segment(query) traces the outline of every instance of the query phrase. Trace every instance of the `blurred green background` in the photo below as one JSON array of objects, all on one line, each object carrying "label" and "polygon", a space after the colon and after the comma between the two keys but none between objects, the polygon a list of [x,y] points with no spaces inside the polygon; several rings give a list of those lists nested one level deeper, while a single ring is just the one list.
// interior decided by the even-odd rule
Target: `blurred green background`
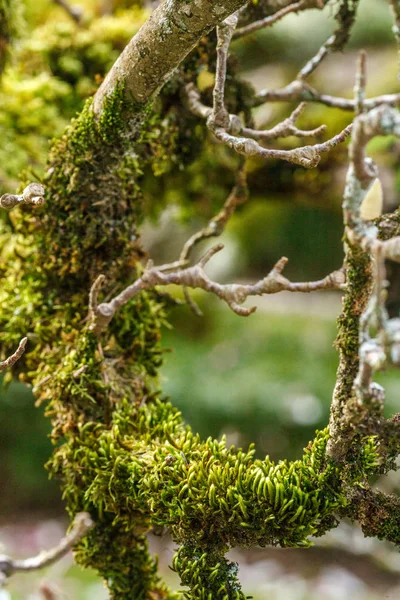
[{"label": "blurred green background", "polygon": [[[268,454],[275,459],[298,457],[316,429],[326,426],[337,364],[334,342],[336,318],[340,310],[340,295],[333,293],[297,296],[286,293],[256,300],[258,311],[249,318],[239,318],[219,302],[200,293],[194,295],[205,315],[200,319],[183,306],[171,310],[171,327],[164,334],[165,362],[160,379],[163,388],[181,410],[187,421],[204,437],[225,434],[232,443],[245,446],[254,441],[260,456]],[[50,138],[59,134],[89,94],[93,93],[107,70],[149,13],[133,0],[86,0],[80,4],[85,16],[78,27],[61,7],[47,0],[26,0],[17,28],[19,35],[0,85],[0,194],[18,187],[19,173],[28,168],[41,177]],[[250,201],[239,209],[222,238],[226,249],[210,262],[209,273],[220,280],[254,281],[264,275],[283,254],[291,258],[286,273],[294,280],[316,279],[341,266],[341,198],[347,162],[345,145],[325,157],[317,169],[310,171],[278,161],[249,163]],[[400,591],[400,562],[397,552],[375,540],[365,540],[357,528],[345,523],[311,550],[266,550],[232,554],[240,564],[244,588],[256,598],[297,600],[398,598]],[[48,481],[44,465],[50,454],[49,425],[29,390],[15,381],[0,396],[0,541],[6,553],[25,557],[57,542],[64,532],[65,522],[58,484]],[[157,263],[175,259],[188,236],[205,224],[227,196],[237,163],[230,153],[210,141],[197,160],[183,174],[169,164],[170,173],[156,179],[153,172],[145,175],[145,196],[150,208],[156,195],[161,198],[157,212],[151,209],[143,230],[143,242]],[[325,9],[287,18],[277,25],[233,45],[243,76],[258,89],[284,86],[332,32],[338,3],[332,2]],[[348,97],[352,96],[357,48],[367,48],[369,57],[368,95],[398,92],[397,61],[389,5],[382,0],[362,0],[347,52],[330,56],[309,82],[320,90]],[[71,565],[70,556],[42,576],[16,577],[0,595],[0,600],[45,597],[45,585],[51,586],[56,598],[99,599],[107,597],[101,581]],[[391,138],[377,138],[369,147],[380,166],[386,210],[395,209],[400,185],[399,142]],[[299,125],[313,127],[325,122],[331,136],[349,122],[350,116],[318,105],[308,107]],[[294,107],[270,105],[255,110],[256,121],[263,126],[276,122]],[[380,376],[387,388],[387,413],[399,412],[398,379],[394,372]],[[172,550],[167,537],[151,539],[167,577]],[[8,260],[7,215],[1,215],[1,260]],[[397,490],[399,482],[395,472],[379,484],[382,489]],[[393,299],[393,312],[398,314],[398,299]]]}]

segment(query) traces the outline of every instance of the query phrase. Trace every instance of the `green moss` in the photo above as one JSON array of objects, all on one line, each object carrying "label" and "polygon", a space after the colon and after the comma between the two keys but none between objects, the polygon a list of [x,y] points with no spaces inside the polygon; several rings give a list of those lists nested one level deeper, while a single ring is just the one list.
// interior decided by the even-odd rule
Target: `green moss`
[{"label": "green moss", "polygon": [[334,456],[336,460],[344,460],[353,443],[353,451],[360,450],[361,437],[355,435],[354,425],[357,421],[357,403],[354,392],[354,381],[358,373],[359,361],[359,326],[360,318],[368,303],[372,282],[372,265],[370,256],[357,247],[349,246],[347,251],[346,272],[346,279],[347,291],[344,297],[341,314],[338,320],[338,332],[335,344],[339,351],[340,361],[337,376],[338,383],[335,388],[333,401],[331,409],[331,427],[334,432],[335,439],[330,449],[330,456]]}]

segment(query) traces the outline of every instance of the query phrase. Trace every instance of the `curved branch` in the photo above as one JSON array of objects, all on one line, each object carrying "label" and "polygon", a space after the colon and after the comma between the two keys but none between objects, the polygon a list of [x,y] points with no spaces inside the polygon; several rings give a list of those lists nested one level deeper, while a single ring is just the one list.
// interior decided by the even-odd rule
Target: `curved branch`
[{"label": "curved branch", "polygon": [[0,556],[0,588],[6,582],[9,577],[18,572],[28,572],[41,569],[47,567],[61,559],[64,555],[68,553],[74,545],[78,543],[94,525],[94,524],[89,514],[84,512],[76,515],[73,522],[71,531],[63,538],[55,548],[42,552],[34,557],[22,560],[16,560],[4,555]]},{"label": "curved branch", "polygon": [[25,338],[22,338],[16,351],[6,359],[4,361],[0,362],[0,372],[1,372],[13,366],[19,359],[23,354],[24,353],[27,341],[27,337],[23,337]]},{"label": "curved branch", "polygon": [[[143,104],[155,96],[181,62],[203,37],[230,15],[246,4],[246,0],[201,0],[184,3],[174,0],[161,3],[126,47],[110,71],[94,97],[94,111],[99,114],[107,97],[119,84],[124,83],[126,93],[132,96],[138,103]],[[275,0],[271,0],[271,9],[275,4]]]}]

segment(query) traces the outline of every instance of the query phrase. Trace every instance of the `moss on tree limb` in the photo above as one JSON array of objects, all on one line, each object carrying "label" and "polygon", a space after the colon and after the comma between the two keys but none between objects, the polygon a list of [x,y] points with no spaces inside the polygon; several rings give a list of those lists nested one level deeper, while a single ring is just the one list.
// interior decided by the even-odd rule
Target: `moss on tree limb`
[{"label": "moss on tree limb", "polygon": [[[60,479],[69,514],[88,510],[96,525],[77,548],[77,561],[96,569],[106,580],[113,599],[174,600],[179,595],[168,590],[157,574],[157,565],[148,552],[145,534],[154,526],[166,526],[179,547],[173,565],[187,591],[183,594],[194,600],[243,600],[235,566],[224,558],[229,547],[259,545],[308,546],[310,535],[320,535],[336,524],[337,511],[370,524],[370,530],[388,538],[375,510],[379,505],[388,510],[391,501],[365,492],[361,511],[354,508],[359,489],[368,490],[368,477],[383,468],[380,442],[368,428],[357,432],[346,416],[354,396],[354,383],[359,367],[359,321],[370,295],[371,267],[369,254],[350,240],[347,246],[347,288],[337,342],[341,356],[330,430],[319,431],[300,461],[273,463],[269,458],[254,460],[254,449],[227,448],[224,440],[202,440],[182,422],[181,414],[161,395],[156,377],[160,361],[160,333],[166,310],[155,291],[143,291],[128,302],[99,338],[91,331],[87,319],[88,290],[96,277],[105,272],[112,286],[126,286],[141,270],[142,251],[138,236],[142,210],[141,176],[152,158],[152,102],[160,88],[204,35],[244,4],[244,0],[196,1],[174,0],[163,2],[127,47],[97,93],[52,148],[45,183],[48,200],[44,212],[34,213],[31,206],[11,215],[16,232],[25,234],[31,245],[23,260],[7,267],[0,323],[4,351],[14,347],[22,334],[29,332],[29,349],[17,364],[25,381],[32,383],[39,402],[45,402],[53,424],[54,455],[49,464],[50,473]],[[391,460],[398,440],[388,426],[386,439]],[[287,3],[261,2],[263,8],[272,13]],[[177,76],[177,88],[189,82],[184,69]],[[157,144],[157,151],[166,153],[177,141],[172,135],[167,149]],[[397,523],[393,524],[389,539],[396,541]],[[346,21],[350,9],[346,1],[342,9]],[[237,113],[247,108],[243,98]]]}]

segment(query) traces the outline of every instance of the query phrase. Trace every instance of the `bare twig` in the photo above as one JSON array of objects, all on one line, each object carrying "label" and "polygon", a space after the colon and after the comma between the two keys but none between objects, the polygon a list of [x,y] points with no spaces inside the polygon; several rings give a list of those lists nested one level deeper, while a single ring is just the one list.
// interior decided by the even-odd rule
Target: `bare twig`
[{"label": "bare twig", "polygon": [[109,302],[100,304],[97,308],[91,327],[94,332],[98,335],[106,328],[118,309],[144,290],[152,289],[156,286],[178,285],[193,289],[198,288],[211,293],[227,303],[230,308],[237,314],[241,316],[247,316],[256,310],[256,307],[248,308],[241,306],[248,297],[277,293],[284,290],[292,292],[311,292],[316,290],[337,289],[343,289],[345,282],[345,277],[342,270],[336,271],[325,278],[316,282],[293,283],[283,276],[282,272],[288,260],[284,257],[280,259],[266,277],[254,284],[228,284],[222,285],[210,280],[204,271],[205,266],[212,256],[223,249],[223,245],[219,244],[207,251],[197,264],[180,271],[169,272],[170,265],[147,268],[141,277]]},{"label": "bare twig", "polygon": [[316,1],[313,6],[309,0],[301,0],[282,8],[272,15],[268,16],[263,19],[251,23],[236,30],[233,35],[233,39],[237,39],[255,32],[266,27],[272,26],[275,23],[280,20],[288,14],[300,11],[304,9],[313,7],[321,9],[323,8],[322,2]]},{"label": "bare twig", "polygon": [[356,105],[356,114],[358,115],[364,112],[365,93],[366,83],[366,64],[367,56],[365,51],[361,50],[359,54],[356,75],[356,79],[354,89],[354,93]]},{"label": "bare twig", "polygon": [[193,84],[188,84],[185,89],[188,108],[199,117],[207,119],[207,125],[217,139],[231,148],[236,152],[244,156],[259,156],[263,158],[275,158],[289,161],[307,168],[314,167],[319,163],[322,154],[329,151],[347,138],[351,130],[351,124],[337,135],[321,144],[309,145],[291,150],[266,149],[255,140],[266,141],[292,135],[307,137],[318,135],[324,131],[324,125],[311,131],[304,131],[297,128],[294,123],[304,109],[304,104],[300,105],[289,117],[269,131],[260,131],[248,128],[244,126],[239,116],[229,114],[224,105],[224,90],[229,46],[237,21],[237,13],[224,21],[217,29],[218,44],[217,49],[216,79],[213,95],[213,108],[207,107],[201,101],[199,92]]},{"label": "bare twig", "polygon": [[322,154],[327,153],[335,147],[346,140],[350,134],[353,126],[350,124],[338,134],[325,142],[313,145],[308,145],[290,150],[267,149],[259,145],[255,140],[243,137],[239,137],[232,135],[221,128],[214,129],[214,134],[216,138],[240,154],[246,156],[259,156],[263,158],[281,159],[308,168],[316,167],[320,161]]},{"label": "bare twig", "polygon": [[290,136],[305,137],[315,137],[325,132],[326,126],[322,125],[312,130],[302,130],[296,127],[295,123],[304,111],[306,107],[306,103],[302,101],[298,106],[291,114],[290,116],[269,130],[260,131],[244,127],[241,132],[247,137],[257,140],[267,141]]},{"label": "bare twig", "polygon": [[229,48],[233,33],[236,27],[238,19],[237,12],[223,21],[217,28],[217,52],[216,75],[216,79],[213,92],[213,109],[210,118],[214,124],[225,128],[229,126],[229,115],[225,107],[224,98],[225,83],[227,67],[227,60]]},{"label": "bare twig", "polygon": [[338,27],[335,31],[321,47],[315,56],[309,60],[305,66],[301,69],[296,78],[296,79],[301,81],[305,79],[316,69],[326,56],[335,51],[341,50],[348,40],[351,28],[354,22],[357,6],[357,0],[350,2],[345,1],[341,3],[339,10],[336,17],[339,23]]},{"label": "bare twig", "polygon": [[11,210],[16,206],[22,204],[31,204],[35,206],[41,206],[44,202],[44,188],[41,184],[35,183],[31,183],[23,190],[22,194],[18,195],[12,194],[5,194],[0,197],[0,207],[7,210]]},{"label": "bare twig", "polygon": [[[346,111],[352,112],[356,112],[356,101],[352,99],[343,98],[320,93],[305,82],[295,80],[283,88],[276,90],[261,90],[255,97],[254,106],[262,105],[266,102],[301,101],[324,104],[329,107],[336,108]],[[400,94],[387,94],[364,100],[364,109],[369,110],[383,104],[390,106],[396,106],[400,104]]]},{"label": "bare twig", "polygon": [[2,372],[7,369],[13,366],[19,359],[23,354],[24,353],[27,341],[27,337],[23,337],[25,338],[22,338],[16,351],[6,359],[4,361],[0,362],[0,372]]},{"label": "bare twig", "polygon": [[45,551],[34,557],[26,559],[20,560],[13,559],[7,556],[0,556],[0,587],[6,583],[9,577],[18,572],[28,572],[38,570],[49,566],[59,560],[70,551],[72,547],[80,541],[94,525],[93,521],[88,513],[78,513],[75,517],[73,522],[71,531],[65,536],[55,548]]},{"label": "bare twig", "polygon": [[[224,204],[224,205],[217,215],[211,219],[207,225],[201,230],[197,232],[188,239],[183,248],[180,257],[180,262],[184,263],[188,261],[192,250],[195,246],[203,240],[221,235],[224,230],[226,225],[234,213],[237,207],[245,202],[248,198],[248,193],[246,177],[245,160],[243,159],[236,176],[236,181],[235,185]],[[200,309],[190,296],[188,289],[184,286],[183,291],[185,299],[192,310],[197,316],[203,316]]]},{"label": "bare twig", "polygon": [[[328,152],[347,138],[351,133],[352,125],[347,126],[344,130],[332,138],[323,143],[296,148],[292,150],[284,150],[264,148],[253,138],[257,137],[260,139],[268,137],[268,132],[259,132],[249,129],[245,129],[239,117],[235,115],[229,115],[229,125],[227,129],[223,127],[216,125],[211,116],[213,110],[201,103],[199,93],[192,83],[186,86],[187,104],[190,110],[195,114],[203,118],[208,118],[207,125],[217,139],[227,145],[240,155],[247,156],[259,156],[263,158],[272,158],[285,160],[309,168],[314,167],[319,163],[322,154]],[[279,130],[283,136],[290,135],[317,135],[323,131],[321,127],[309,132],[304,132],[296,128],[297,134],[289,133],[289,127],[293,129],[293,114],[288,119],[274,127],[272,131],[273,139],[277,137]],[[246,131],[250,133],[249,137],[239,137],[239,134]],[[297,119],[299,107],[294,115]]]},{"label": "bare twig", "polygon": [[183,248],[180,257],[180,261],[183,262],[188,260],[193,249],[200,241],[212,237],[216,237],[222,234],[228,222],[234,213],[237,207],[245,202],[248,198],[248,192],[246,180],[246,174],[244,160],[237,173],[235,185],[232,190],[219,213],[209,221],[209,223],[201,230],[197,232],[188,239]]}]

